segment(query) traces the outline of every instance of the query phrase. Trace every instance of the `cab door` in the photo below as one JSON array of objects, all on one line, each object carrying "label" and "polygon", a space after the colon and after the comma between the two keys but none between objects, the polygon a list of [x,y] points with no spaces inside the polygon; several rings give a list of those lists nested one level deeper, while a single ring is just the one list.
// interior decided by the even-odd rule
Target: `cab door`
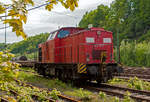
[{"label": "cab door", "polygon": [[67,63],[67,59],[69,51],[68,53],[68,46],[69,46],[67,41],[67,37],[70,33],[70,31],[66,29],[60,29],[58,32],[58,33],[55,40],[55,62],[58,63]]},{"label": "cab door", "polygon": [[57,31],[50,33],[50,35],[46,43],[47,55],[46,54],[47,58],[47,62],[51,63],[55,63],[55,40],[57,33]]}]

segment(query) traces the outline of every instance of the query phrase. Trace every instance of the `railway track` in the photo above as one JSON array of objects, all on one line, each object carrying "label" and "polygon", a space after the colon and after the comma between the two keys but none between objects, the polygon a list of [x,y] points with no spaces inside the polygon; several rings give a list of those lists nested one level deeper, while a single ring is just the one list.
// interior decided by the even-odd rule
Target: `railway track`
[{"label": "railway track", "polygon": [[1,102],[10,102],[8,100],[2,97],[0,97]]},{"label": "railway track", "polygon": [[[115,78],[125,79],[126,80],[130,80],[131,77],[118,76],[115,76]],[[150,82],[150,79],[146,79],[140,78],[138,79],[145,81]]]},{"label": "railway track", "polygon": [[23,67],[34,67],[35,63],[37,63],[37,61],[15,61],[15,62],[20,64],[22,68]]},{"label": "railway track", "polygon": [[136,67],[124,67],[124,73],[129,74],[137,74],[146,75],[150,75],[150,68]]},{"label": "railway track", "polygon": [[[107,93],[105,94],[116,96],[122,98],[126,95],[126,91],[129,91],[131,93],[130,97],[138,101],[138,102],[142,102],[142,101],[146,102],[150,102],[150,92],[148,91],[135,90],[133,89],[123,87],[110,85],[106,84],[101,84],[101,85],[99,88],[98,86],[94,87],[90,86],[86,87],[86,89],[93,90],[97,91],[97,92],[101,91]],[[116,77],[129,80],[131,76],[132,77],[136,77],[135,76],[145,81],[149,81],[150,83],[150,75],[134,74],[126,74],[124,73],[122,74],[114,76]],[[60,98],[70,102],[81,102],[78,100],[76,100],[69,97],[67,97],[63,95],[58,95],[59,97]]]},{"label": "railway track", "polygon": [[145,75],[144,73],[144,75],[140,74],[130,74],[126,73],[122,73],[118,75],[116,73],[115,77],[116,76],[129,77],[136,77],[144,79],[150,79],[150,73],[149,75]]},{"label": "railway track", "polygon": [[[82,102],[79,100],[77,100],[73,98],[66,96],[62,94],[58,94],[60,95],[56,95],[61,99],[65,101],[63,102]],[[35,86],[34,86],[30,84],[25,83],[15,79],[15,81],[19,84],[20,82],[22,86],[27,87],[34,88],[35,87],[39,89],[40,90],[44,90],[48,92],[52,91],[46,88],[42,88]],[[50,102],[54,102],[56,101],[52,99],[44,98]],[[33,96],[36,97],[38,98],[38,96]]]},{"label": "railway track", "polygon": [[144,81],[146,81],[150,82],[150,75],[136,74],[130,74],[122,73],[118,75],[116,74],[114,74],[114,77],[117,78],[128,80],[131,78],[136,77]]},{"label": "railway track", "polygon": [[93,86],[90,85],[86,87],[85,88],[89,90],[97,91],[97,92],[101,91],[106,93],[107,95],[116,96],[122,98],[125,96],[127,91],[131,93],[130,97],[134,99],[138,102],[144,102],[142,101],[146,102],[150,102],[150,92],[148,91],[135,90],[133,89],[123,87],[110,85],[106,84],[101,84],[99,88],[99,86],[96,85],[98,84],[94,84],[94,86],[92,85]]}]

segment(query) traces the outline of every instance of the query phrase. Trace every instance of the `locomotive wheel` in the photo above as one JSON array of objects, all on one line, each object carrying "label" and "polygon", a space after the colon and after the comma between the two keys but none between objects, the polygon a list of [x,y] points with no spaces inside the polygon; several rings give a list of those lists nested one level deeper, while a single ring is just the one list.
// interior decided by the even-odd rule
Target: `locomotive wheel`
[{"label": "locomotive wheel", "polygon": [[112,79],[112,66],[107,66],[106,69],[105,74],[103,78],[102,82],[106,83],[108,80]]},{"label": "locomotive wheel", "polygon": [[56,69],[56,74],[55,72],[56,77],[60,80],[62,80],[62,74],[60,69]]},{"label": "locomotive wheel", "polygon": [[97,83],[99,83],[99,84],[103,82],[104,83],[105,83],[109,80],[113,78],[112,71],[112,66],[107,66],[105,72],[104,76],[103,76],[99,79],[97,79]]},{"label": "locomotive wheel", "polygon": [[39,71],[39,74],[45,76],[45,68],[42,69],[42,67]]},{"label": "locomotive wheel", "polygon": [[111,73],[113,73],[112,66],[107,66],[106,70],[107,68],[106,72],[107,70],[107,76],[108,80],[112,79],[113,78],[113,74]]}]

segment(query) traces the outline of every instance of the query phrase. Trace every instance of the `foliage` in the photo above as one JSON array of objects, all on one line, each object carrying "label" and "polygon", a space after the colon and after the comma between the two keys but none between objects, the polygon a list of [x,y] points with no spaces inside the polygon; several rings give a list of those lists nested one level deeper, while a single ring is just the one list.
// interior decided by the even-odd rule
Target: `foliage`
[{"label": "foliage", "polygon": [[100,91],[99,94],[100,98],[103,99],[104,102],[106,101],[106,97],[107,97],[105,93]]},{"label": "foliage", "polygon": [[0,43],[0,51],[3,51],[5,48],[5,44],[4,43]]},{"label": "foliage", "polygon": [[[17,36],[22,36],[25,40],[27,36],[26,35],[23,28],[23,24],[26,24],[27,20],[28,11],[27,8],[29,5],[34,6],[34,1],[32,0],[11,0],[12,2],[11,4],[7,4],[7,5],[1,2],[0,3],[0,14],[3,14],[8,10],[8,14],[9,18],[5,20],[2,20],[3,16],[2,18],[0,18],[3,23],[8,24],[12,27],[12,32],[15,32]],[[63,6],[67,9],[69,9],[73,11],[76,8],[74,7],[78,7],[78,0],[47,0],[46,3],[48,3],[45,7],[46,10],[51,11],[52,8],[53,10],[54,5],[56,5],[60,2],[62,5]],[[6,9],[7,8],[8,8],[10,9]]]},{"label": "foliage", "polygon": [[56,90],[58,89],[53,89],[50,94],[50,95],[53,99],[58,100],[59,99],[58,95],[62,94],[58,91]]},{"label": "foliage", "polygon": [[131,77],[129,81],[128,79],[128,87],[131,88],[139,90],[149,90],[150,92],[150,83],[139,79],[136,77],[132,78]]},{"label": "foliage", "polygon": [[90,95],[93,94],[88,91],[82,89],[84,88],[79,88],[81,89],[75,90],[75,92],[78,96],[79,97],[83,99],[81,100],[90,100],[91,99]]},{"label": "foliage", "polygon": [[[42,33],[40,34],[35,36],[29,37],[28,36],[27,40],[25,40],[11,44],[7,45],[7,49],[11,51],[9,52],[16,54],[16,56],[24,55],[30,58],[34,58],[35,54],[37,54],[38,48],[38,44],[42,43],[46,41],[49,35],[48,33]],[[1,45],[3,45],[2,43]]]},{"label": "foliage", "polygon": [[138,43],[135,41],[123,41],[121,42],[120,51],[121,61],[124,65],[131,66],[143,66],[150,67],[150,60],[149,62],[150,56],[150,43],[148,42],[144,42]]},{"label": "foliage", "polygon": [[[38,100],[44,102],[42,101],[46,101],[48,97],[54,99],[54,100],[58,100],[59,98],[56,96],[61,93],[55,89],[50,92],[49,92],[45,90],[41,90],[35,87],[31,88],[32,87],[26,87],[22,85],[18,82],[18,83],[14,81],[14,78],[17,78],[19,74],[20,76],[19,69],[19,64],[17,64],[13,62],[10,61],[14,55],[7,52],[0,52],[0,93],[2,93],[2,97],[3,97],[8,100],[14,102],[31,102],[33,101],[32,96],[35,95],[39,97]],[[15,97],[17,98],[14,98]]]},{"label": "foliage", "polygon": [[114,97],[110,99],[110,97],[109,99],[105,92],[101,92],[100,90],[99,95],[99,96],[102,100],[102,102],[109,102],[107,101],[112,102],[134,102],[133,99],[130,98],[130,93],[128,92],[127,91],[125,96],[124,94],[124,97],[121,101],[118,97]]},{"label": "foliage", "polygon": [[124,97],[123,102],[134,102],[130,97],[131,93],[127,91],[125,96]]},{"label": "foliage", "polygon": [[117,85],[130,88],[138,90],[146,90],[150,91],[150,82],[145,81],[141,80],[136,77],[132,78],[128,79],[130,80],[118,79],[120,78],[113,78],[111,81],[110,79],[108,83],[113,85]]},{"label": "foliage", "polygon": [[[52,90],[51,92],[46,90],[42,90],[38,88],[34,87],[33,88],[20,85],[17,84],[19,83],[13,82],[9,82],[11,83],[6,82],[0,85],[0,90],[8,93],[3,94],[3,98],[4,97],[7,99],[12,99],[9,101],[14,102],[29,102],[33,101],[33,97],[32,99],[33,95],[39,96],[38,97],[38,101],[47,102],[46,100],[48,100],[45,98],[49,98],[48,97],[52,99],[57,100],[59,99],[57,95],[61,93],[60,92],[56,90]],[[17,93],[16,96],[16,98],[13,98],[13,94],[10,92],[13,91],[16,93]],[[11,100],[13,99],[14,101]]]},{"label": "foliage", "polygon": [[15,54],[16,57],[24,55],[27,56],[28,59],[33,59],[37,57],[38,51],[37,53],[38,49],[38,45],[41,43],[45,42],[47,39],[49,35],[48,33],[41,33],[41,34],[34,36],[28,37],[27,40],[25,40],[18,42],[10,44],[7,44],[5,49],[5,45],[4,43],[0,43],[0,51],[3,51],[7,49],[8,50],[12,53]]},{"label": "foliage", "polygon": [[[149,28],[150,22],[150,18],[149,20],[150,12],[150,0],[114,0],[110,6],[111,7],[107,6],[101,5],[96,8],[98,9],[88,12],[86,12],[79,24],[80,27],[87,27],[88,24],[93,24],[94,27],[102,27],[113,32],[114,36],[114,41],[116,41],[116,33],[118,32],[120,36],[121,40],[124,39],[131,39],[143,41],[145,39],[147,39],[147,40],[150,39],[149,33],[150,27]],[[144,36],[141,38],[139,37]]]},{"label": "foliage", "polygon": [[13,62],[9,61],[13,58],[11,57],[14,57],[14,55],[10,53],[6,52],[0,52],[0,82],[9,81],[10,81],[14,78],[18,76],[18,74],[19,64],[17,64]]}]

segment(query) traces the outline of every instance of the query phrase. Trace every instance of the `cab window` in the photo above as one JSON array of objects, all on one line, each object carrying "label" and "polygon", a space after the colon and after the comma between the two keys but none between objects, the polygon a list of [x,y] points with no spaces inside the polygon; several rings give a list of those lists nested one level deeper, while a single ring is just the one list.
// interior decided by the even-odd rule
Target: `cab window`
[{"label": "cab window", "polygon": [[57,31],[56,32],[50,33],[50,34],[47,40],[52,40],[56,37]]},{"label": "cab window", "polygon": [[57,36],[59,38],[63,38],[69,35],[70,31],[66,30],[60,30]]}]

